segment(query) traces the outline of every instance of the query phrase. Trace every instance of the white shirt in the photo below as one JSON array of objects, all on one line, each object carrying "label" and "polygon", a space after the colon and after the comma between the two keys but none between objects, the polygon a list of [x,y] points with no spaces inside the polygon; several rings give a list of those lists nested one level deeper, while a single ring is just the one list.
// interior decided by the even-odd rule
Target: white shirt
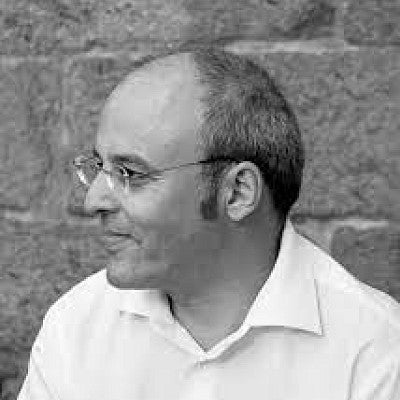
[{"label": "white shirt", "polygon": [[107,283],[105,271],[101,271],[83,281],[58,300],[48,311],[32,349],[28,373],[18,399],[23,400],[208,400],[400,400],[400,305],[387,295],[359,282],[326,254],[294,231],[291,224],[286,223],[279,254],[272,273],[258,294],[241,327],[208,351],[203,351],[187,332],[172,316],[164,295],[154,290],[118,290]]}]

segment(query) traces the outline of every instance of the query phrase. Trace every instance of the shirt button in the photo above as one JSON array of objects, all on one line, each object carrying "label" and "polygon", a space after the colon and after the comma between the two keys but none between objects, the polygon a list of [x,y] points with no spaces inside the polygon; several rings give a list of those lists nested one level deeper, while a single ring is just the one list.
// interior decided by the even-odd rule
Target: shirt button
[{"label": "shirt button", "polygon": [[205,363],[204,360],[197,360],[195,364],[197,368],[202,369],[206,368],[205,367]]}]

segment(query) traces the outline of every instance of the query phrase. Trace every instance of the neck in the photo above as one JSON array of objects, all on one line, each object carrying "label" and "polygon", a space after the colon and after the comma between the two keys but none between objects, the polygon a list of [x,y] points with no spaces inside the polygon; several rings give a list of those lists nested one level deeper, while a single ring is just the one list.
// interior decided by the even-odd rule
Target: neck
[{"label": "neck", "polygon": [[[263,246],[258,246],[252,241],[245,243],[236,243],[234,247],[222,254],[220,259],[207,268],[202,267],[202,271],[206,270],[213,273],[212,279],[197,279],[196,284],[189,290],[168,293],[172,312],[181,325],[186,328],[203,349],[207,350],[240,327],[244,320],[255,298],[270,274],[277,256],[280,241],[273,237],[268,246],[263,239]],[[241,249],[241,252],[234,252],[233,249]]]}]

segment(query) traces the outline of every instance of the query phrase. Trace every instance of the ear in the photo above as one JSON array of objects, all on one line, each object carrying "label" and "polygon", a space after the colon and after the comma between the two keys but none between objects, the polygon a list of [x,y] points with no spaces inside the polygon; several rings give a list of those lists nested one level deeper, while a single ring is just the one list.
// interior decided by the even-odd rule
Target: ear
[{"label": "ear", "polygon": [[238,164],[231,168],[225,177],[224,205],[227,216],[234,221],[239,221],[254,212],[260,202],[263,189],[263,181],[261,172],[255,164],[246,161]]}]

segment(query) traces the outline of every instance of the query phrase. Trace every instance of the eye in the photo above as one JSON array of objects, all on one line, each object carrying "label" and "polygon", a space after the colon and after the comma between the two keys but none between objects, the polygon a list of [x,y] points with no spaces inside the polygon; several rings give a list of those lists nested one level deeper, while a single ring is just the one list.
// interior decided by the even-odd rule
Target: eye
[{"label": "eye", "polygon": [[115,167],[119,174],[125,177],[128,177],[134,179],[138,179],[143,180],[141,179],[149,178],[149,175],[140,171],[131,168],[126,166],[120,165],[115,165]]},{"label": "eye", "polygon": [[130,169],[132,168],[123,167],[124,170],[128,177],[129,176],[131,178],[147,178],[148,176],[148,174],[136,170]]}]

